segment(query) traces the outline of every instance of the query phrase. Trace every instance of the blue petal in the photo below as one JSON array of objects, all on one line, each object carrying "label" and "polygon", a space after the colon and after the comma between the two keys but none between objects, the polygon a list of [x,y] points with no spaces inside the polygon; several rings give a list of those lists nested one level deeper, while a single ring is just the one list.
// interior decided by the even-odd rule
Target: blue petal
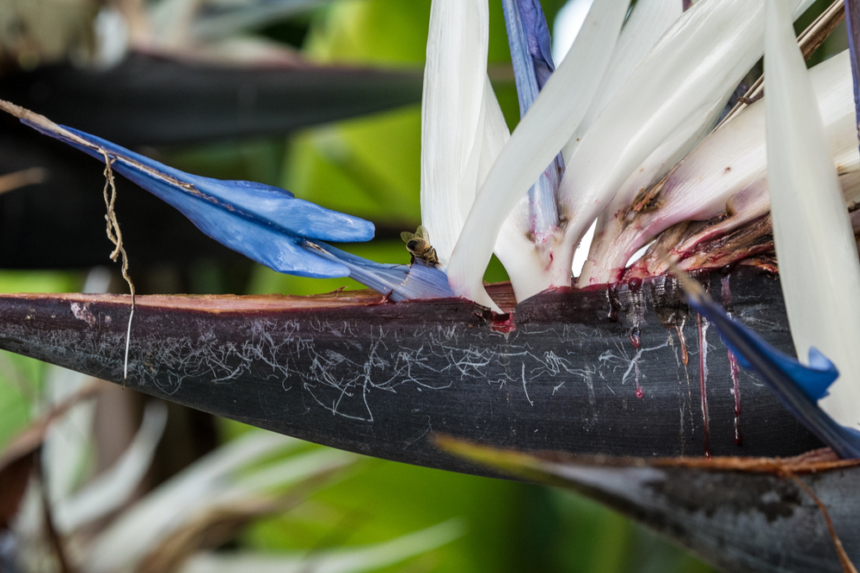
[{"label": "blue petal", "polygon": [[546,19],[539,0],[517,0],[519,7],[524,29],[528,38],[528,49],[534,63],[535,73],[539,87],[543,87],[555,69],[552,57],[551,37]]},{"label": "blue petal", "polygon": [[521,115],[525,114],[537,97],[540,90],[554,70],[550,48],[551,42],[548,27],[539,0],[502,0],[510,49],[519,99]]},{"label": "blue petal", "polygon": [[[503,8],[519,100],[521,116],[525,114],[534,102],[543,86],[555,69],[551,54],[551,39],[545,17],[539,0],[503,0]],[[530,221],[531,231],[538,235],[543,235],[553,231],[558,224],[558,211],[556,197],[561,174],[564,170],[564,161],[560,154],[529,191]]]},{"label": "blue petal", "polygon": [[855,112],[857,121],[860,121],[860,5],[857,0],[846,0],[845,4],[847,31],[849,46],[849,51],[851,62],[855,104]]},{"label": "blue petal", "polygon": [[123,173],[135,183],[146,189],[183,213],[205,234],[226,246],[275,271],[313,278],[337,278],[349,276],[349,269],[345,266],[314,255],[301,247],[302,239],[291,235],[285,234],[266,226],[250,223],[217,206],[185,194],[176,193],[173,188],[138,171]]},{"label": "blue petal", "polygon": [[742,366],[755,372],[776,395],[783,405],[791,412],[811,431],[843,458],[860,458],[860,432],[837,423],[817,405],[818,400],[826,396],[829,388],[839,375],[835,365],[815,348],[809,350],[809,367],[776,350],[753,331],[728,316],[723,309],[705,295],[688,292],[689,303],[713,324],[720,334],[723,341],[737,357]]},{"label": "blue petal", "polygon": [[[118,160],[113,166],[117,171],[130,178],[128,173],[143,172],[140,165],[162,173],[172,180],[165,188],[206,201],[237,215],[256,222],[269,225],[279,230],[299,236],[338,242],[361,242],[373,239],[374,229],[372,223],[320,207],[312,203],[295,198],[292,193],[276,187],[245,181],[226,181],[193,175],[175,169],[89,134],[63,126],[67,130],[104,149]],[[103,161],[103,155],[94,149],[64,140],[81,150]],[[53,133],[40,130],[55,137]]]},{"label": "blue petal", "polygon": [[[274,270],[301,276],[324,278],[346,277],[350,273],[348,267],[309,252],[301,246],[304,237],[334,241],[366,241],[374,236],[373,224],[363,220],[329,210],[296,198],[290,192],[271,186],[245,181],[225,181],[188,174],[155,161],[94,136],[69,128],[64,128],[87,142],[104,150],[114,159],[113,169],[182,212],[204,233],[223,244]],[[33,128],[67,143],[104,162],[104,157],[99,150],[24,120]]]},{"label": "blue petal", "polygon": [[411,265],[387,265],[367,260],[322,243],[305,242],[305,247],[333,261],[337,261],[349,268],[349,277],[378,292],[388,295],[390,300],[394,302],[423,299],[455,297],[449,285],[446,273],[440,269],[417,262]]}]

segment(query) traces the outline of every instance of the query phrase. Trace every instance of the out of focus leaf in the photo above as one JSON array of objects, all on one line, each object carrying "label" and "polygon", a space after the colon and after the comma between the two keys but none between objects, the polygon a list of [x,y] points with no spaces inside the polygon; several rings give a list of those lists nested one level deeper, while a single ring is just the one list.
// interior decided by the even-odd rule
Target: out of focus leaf
[{"label": "out of focus leaf", "polygon": [[183,573],[236,573],[250,571],[261,573],[301,573],[307,571],[313,571],[317,573],[358,573],[378,570],[443,546],[462,536],[465,531],[465,524],[455,519],[389,541],[373,545],[322,551],[307,555],[289,556],[232,555],[220,556],[216,554],[202,555],[195,558],[183,569]]},{"label": "out of focus leaf", "polygon": [[35,452],[30,452],[12,461],[0,470],[0,484],[2,488],[0,492],[0,533],[5,532],[9,527],[17,512],[27,488],[34,463]]},{"label": "out of focus leaf", "polygon": [[42,63],[64,59],[71,53],[78,56],[85,56],[92,52],[94,47],[93,24],[99,8],[98,3],[87,0],[27,0],[23,2],[14,0],[0,0],[0,64],[10,61],[27,66],[34,66]]},{"label": "out of focus leaf", "polygon": [[[102,192],[104,177],[98,165],[64,144],[50,140],[10,117],[0,118],[0,173],[39,167],[47,168],[46,182],[0,195],[0,269],[58,269],[81,268],[108,264],[112,247],[105,235],[104,220],[105,208]],[[206,258],[216,258],[223,264],[246,264],[243,257],[207,237],[180,213],[135,185],[117,178],[119,192],[116,208],[133,269],[152,263],[187,263]],[[0,291],[57,292],[79,290],[72,282],[43,285],[39,282],[56,275],[38,275],[18,273],[8,275],[0,274]],[[152,232],[154,221],[162,232]],[[6,281],[3,276],[13,277],[16,282]]]},{"label": "out of focus leaf", "polygon": [[53,511],[57,529],[62,533],[68,533],[81,526],[106,516],[128,501],[148,471],[167,421],[167,409],[162,402],[153,402],[147,407],[142,424],[130,445],[116,463],[72,495],[55,503]]},{"label": "out of focus leaf", "polygon": [[30,427],[11,442],[0,455],[0,472],[22,457],[29,455],[40,447],[48,428],[52,422],[64,414],[73,406],[79,402],[94,396],[108,386],[100,381],[95,381],[57,405],[34,422]]},{"label": "out of focus leaf", "polygon": [[267,67],[249,68],[191,64],[139,55],[132,55],[117,67],[107,70],[84,70],[68,65],[49,66],[4,77],[0,81],[0,97],[50,117],[56,122],[73,126],[124,146],[184,143],[267,134],[280,134],[303,127],[363,115],[420,102],[423,79],[417,70],[396,71],[350,67],[325,67],[308,64],[294,67]]},{"label": "out of focus leaf", "polygon": [[326,4],[332,0],[247,0],[243,2],[222,3],[213,2],[210,6],[206,6],[198,16],[192,28],[195,38],[214,39],[225,37],[246,29],[251,29],[260,27]]},{"label": "out of focus leaf", "polygon": [[[522,479],[570,489],[602,503],[658,531],[693,551],[723,571],[789,573],[855,571],[841,564],[834,547],[835,540],[826,526],[819,503],[824,502],[836,531],[850,558],[857,560],[860,555],[856,523],[857,505],[846,502],[860,479],[860,460],[839,460],[831,450],[818,450],[792,458],[667,458],[647,459],[604,456],[573,456],[559,452],[531,453],[491,448],[439,435],[436,442],[442,450],[505,472]],[[815,475],[804,485],[798,476]]]},{"label": "out of focus leaf", "polygon": [[11,442],[0,455],[0,531],[5,530],[16,513],[27,486],[37,453],[52,422],[65,414],[72,407],[81,401],[92,397],[105,388],[105,383],[98,381],[85,387],[56,406],[39,418],[28,428]]}]

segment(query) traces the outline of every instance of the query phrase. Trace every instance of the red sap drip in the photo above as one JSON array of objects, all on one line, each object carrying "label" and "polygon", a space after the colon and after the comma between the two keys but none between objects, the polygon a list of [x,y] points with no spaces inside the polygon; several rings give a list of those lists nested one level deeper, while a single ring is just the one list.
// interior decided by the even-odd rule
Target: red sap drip
[{"label": "red sap drip", "polygon": [[740,393],[738,379],[739,369],[736,357],[735,356],[732,351],[728,351],[728,354],[733,385],[732,394],[734,398],[734,443],[739,446],[742,444],[742,436],[740,432],[739,421],[741,412]]},{"label": "red sap drip", "polygon": [[707,342],[706,338],[708,323],[701,315],[697,315],[697,320],[699,344],[700,391],[701,393],[701,406],[703,418],[703,431],[704,453],[706,458],[711,459],[711,454],[709,444],[709,414],[707,398]]},{"label": "red sap drip", "polygon": [[640,382],[639,356],[640,356],[637,352],[637,355],[634,359],[634,366],[636,389],[636,397],[641,400],[644,396],[644,392]]},{"label": "red sap drip", "polygon": [[640,330],[639,326],[633,326],[630,330],[628,336],[631,343],[633,347],[637,350],[640,348],[641,340],[640,334]]},{"label": "red sap drip", "polygon": [[[741,410],[740,394],[738,374],[739,370],[737,359],[730,349],[728,355],[730,367],[730,371],[733,383],[732,394],[734,398],[734,441],[736,445],[742,445],[742,436],[740,432],[739,421]],[[732,296],[730,286],[730,280],[727,274],[721,281],[721,290],[723,306],[729,316],[732,316],[733,309]]]}]

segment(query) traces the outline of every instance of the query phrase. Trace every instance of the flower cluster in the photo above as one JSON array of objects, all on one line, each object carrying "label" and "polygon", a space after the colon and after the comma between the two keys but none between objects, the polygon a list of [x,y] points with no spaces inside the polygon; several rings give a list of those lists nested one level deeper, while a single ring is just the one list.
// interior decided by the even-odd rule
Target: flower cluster
[{"label": "flower cluster", "polygon": [[[439,263],[407,266],[373,263],[335,249],[325,242],[370,240],[374,231],[370,223],[307,203],[282,190],[249,182],[221,181],[186,174],[79,131],[57,126],[38,116],[21,116],[33,126],[113,165],[114,169],[180,210],[208,235],[274,270],[313,277],[352,277],[396,300],[455,295],[499,311],[483,284],[483,274],[493,253],[504,263],[519,301],[552,287],[571,286],[573,256],[587,229],[596,222],[597,232],[578,286],[614,282],[628,273],[641,277],[665,272],[671,264],[665,253],[674,253],[682,270],[731,261],[731,257],[711,255],[706,246],[756,222],[755,244],[738,243],[738,252],[753,253],[772,233],[798,356],[810,356],[811,369],[779,357],[702,295],[691,295],[694,305],[717,326],[744,362],[760,373],[815,432],[844,455],[860,455],[855,429],[860,419],[860,355],[851,349],[860,338],[860,317],[860,265],[847,206],[860,198],[860,166],[854,109],[856,53],[853,49],[807,71],[791,25],[813,0],[702,0],[692,4],[678,0],[638,0],[631,11],[629,0],[595,1],[567,57],[557,68],[551,58],[549,33],[539,0],[502,0],[522,116],[514,133],[509,132],[487,73],[489,0],[432,0],[422,115],[421,216]],[[741,80],[764,54],[768,76],[768,97],[731,115],[715,130]],[[650,255],[629,269],[631,256],[657,238]],[[849,19],[858,17],[853,1],[848,1]],[[677,223],[704,222],[677,230]]]}]

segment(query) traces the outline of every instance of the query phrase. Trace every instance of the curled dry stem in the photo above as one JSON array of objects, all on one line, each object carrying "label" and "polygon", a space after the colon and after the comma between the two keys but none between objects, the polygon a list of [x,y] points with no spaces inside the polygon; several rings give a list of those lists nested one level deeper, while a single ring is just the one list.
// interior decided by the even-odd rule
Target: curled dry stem
[{"label": "curled dry stem", "polygon": [[32,111],[4,100],[0,100],[0,109],[19,119],[40,127],[75,143],[94,150],[101,154],[104,158],[106,166],[105,170],[106,184],[103,192],[107,210],[106,218],[107,222],[107,236],[115,246],[111,259],[115,261],[122,255],[122,275],[128,284],[131,295],[131,311],[129,317],[126,341],[124,368],[124,380],[127,379],[131,328],[135,307],[135,289],[128,273],[128,261],[122,242],[122,236],[114,209],[116,200],[116,190],[112,165],[113,161],[106,150],[87,141],[45,117]]},{"label": "curled dry stem", "polygon": [[122,275],[129,287],[131,298],[131,308],[128,322],[124,362],[124,374],[123,379],[127,381],[128,371],[128,361],[132,321],[134,315],[136,298],[134,285],[128,273],[128,258],[124,248],[122,235],[115,211],[117,193],[112,165],[114,161],[104,149],[98,148],[99,152],[103,155],[105,162],[105,168],[104,175],[106,180],[103,194],[106,206],[106,213],[105,218],[107,223],[106,230],[107,237],[116,247],[109,257],[115,262],[122,256],[121,269]]}]

